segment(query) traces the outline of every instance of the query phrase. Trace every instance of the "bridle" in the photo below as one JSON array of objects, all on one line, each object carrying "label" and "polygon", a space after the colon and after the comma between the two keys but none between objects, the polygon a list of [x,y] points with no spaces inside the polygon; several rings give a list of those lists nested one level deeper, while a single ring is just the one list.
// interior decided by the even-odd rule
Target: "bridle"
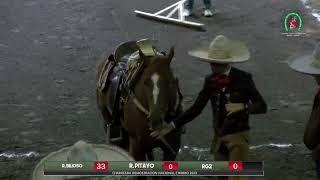
[{"label": "bridle", "polygon": [[[128,97],[122,102],[126,103],[130,97],[135,105],[142,113],[146,115],[147,119],[150,119],[151,115],[150,109],[149,111],[138,99],[135,94],[133,90],[129,89],[128,92]],[[176,96],[175,105],[173,111],[170,111],[167,113],[172,114],[176,114],[178,111],[180,103],[181,105],[182,100],[182,96],[180,91],[178,85],[177,86]]]},{"label": "bridle", "polygon": [[[128,92],[128,96],[125,101],[125,103],[127,102],[129,98],[132,98],[132,100],[136,107],[143,113],[144,113],[147,119],[150,120],[151,116],[152,115],[150,111],[139,101],[135,94],[133,90],[129,89]],[[168,112],[166,113],[177,114],[178,112],[178,110],[180,105],[182,101],[182,96],[177,82],[176,87],[177,85],[176,97],[177,95],[176,100],[173,112]],[[177,153],[167,141],[165,138],[161,138],[159,139],[173,154],[177,154]],[[151,125],[152,124],[149,124],[149,129],[153,131],[155,131],[154,130]],[[150,121],[148,122],[151,123]]]},{"label": "bridle", "polygon": [[[126,95],[124,96],[120,96],[120,98],[123,104],[127,103],[130,98],[133,102],[136,107],[146,116],[147,120],[150,120],[152,114],[150,110],[143,105],[136,96],[133,89],[134,89],[135,85],[135,81],[138,75],[138,74],[143,73],[145,68],[145,64],[143,63],[138,63],[134,64],[135,63],[131,64],[131,71],[129,71],[130,67],[129,68],[125,74],[125,76],[123,84],[121,88],[123,93]],[[176,93],[178,97],[176,99],[176,103],[173,112],[166,112],[168,113],[177,114],[179,106],[182,100],[182,98],[179,87],[178,82],[176,85],[177,91]],[[160,138],[160,139],[165,146],[174,154],[178,153],[171,147],[171,146],[164,138]],[[129,59],[133,59],[138,58],[138,56],[137,52],[132,54],[129,58]],[[153,131],[151,124],[153,122],[149,121],[149,129]],[[162,55],[166,55],[163,52]]]},{"label": "bridle", "polygon": [[[142,104],[135,95],[133,91],[129,90],[129,97],[132,98],[133,102],[139,110],[145,114],[148,119],[150,119],[151,115],[151,113],[147,108],[142,105]],[[170,111],[167,113],[172,114],[176,114],[179,108],[179,106],[181,103],[182,99],[181,94],[179,90],[179,87],[177,90],[177,95],[175,105],[173,111]]]}]

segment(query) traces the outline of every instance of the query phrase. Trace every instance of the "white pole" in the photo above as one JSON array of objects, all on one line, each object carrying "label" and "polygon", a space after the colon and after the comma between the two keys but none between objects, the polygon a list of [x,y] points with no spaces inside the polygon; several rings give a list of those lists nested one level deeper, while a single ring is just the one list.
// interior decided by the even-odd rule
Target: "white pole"
[{"label": "white pole", "polygon": [[163,17],[165,16],[156,15],[149,13],[144,12],[136,10],[135,9],[135,13],[142,16],[149,17],[155,19],[164,20],[174,22],[179,24],[183,24],[191,26],[200,27],[204,26],[204,24],[198,23],[187,21],[182,20],[178,19]]},{"label": "white pole", "polygon": [[166,17],[168,18],[172,16],[179,8],[179,5],[175,7]]},{"label": "white pole", "polygon": [[[180,1],[171,5],[170,6],[155,13],[150,13],[144,12],[137,10],[133,11],[138,15],[139,15],[143,17],[150,18],[160,21],[172,22],[177,24],[184,25],[191,27],[197,27],[202,29],[202,28],[204,25],[205,24],[193,22],[185,20],[185,17],[183,13],[184,11],[184,3],[188,0],[180,0]],[[169,12],[167,16],[161,15],[160,14],[164,12],[170,10],[168,9],[172,9],[173,10]],[[178,17],[177,19],[173,18],[170,17],[176,12],[178,11]]]},{"label": "white pole", "polygon": [[185,20],[184,13],[183,15],[184,11],[184,1],[180,1],[179,8],[180,12],[179,13],[179,19],[183,21]]},{"label": "white pole", "polygon": [[174,7],[175,6],[177,6],[180,2],[181,1],[178,2],[173,4],[164,9],[161,10],[155,13],[154,14],[154,15],[158,15]]}]

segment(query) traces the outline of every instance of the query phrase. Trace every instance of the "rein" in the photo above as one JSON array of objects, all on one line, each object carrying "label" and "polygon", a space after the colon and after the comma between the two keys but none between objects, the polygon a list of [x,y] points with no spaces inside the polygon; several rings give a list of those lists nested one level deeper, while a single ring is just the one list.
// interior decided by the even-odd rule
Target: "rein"
[{"label": "rein", "polygon": [[[129,97],[133,99],[133,103],[135,104],[138,109],[146,115],[147,119],[150,119],[151,115],[151,112],[146,108],[145,108],[135,95],[133,91],[132,90],[128,90],[128,96],[127,101]],[[165,138],[161,138],[158,140],[162,141],[162,142],[175,156],[177,153],[167,141]],[[179,106],[178,106],[181,102],[181,96],[179,88],[178,89],[178,95],[177,100],[179,97],[179,102],[176,104],[174,112],[175,111],[176,114],[176,112]],[[152,128],[149,129],[153,130]]]},{"label": "rein", "polygon": [[137,108],[146,115],[148,119],[151,117],[151,112],[145,108],[137,98],[133,92],[131,90],[129,93],[129,97],[133,98],[133,101]]},{"label": "rein", "polygon": [[[137,77],[144,71],[145,65],[144,63],[131,63],[125,75],[124,82],[122,88],[124,91],[126,95],[125,97],[121,97],[123,103],[126,104],[129,98],[132,98],[134,105],[143,113],[144,113],[148,120],[151,118],[151,112],[139,101],[134,92],[132,89],[137,81]],[[175,155],[177,154],[165,138],[161,138],[160,141]],[[178,96],[180,105],[181,101],[179,86],[177,86]],[[174,108],[174,112],[172,113],[176,113],[178,109],[177,107],[179,107],[177,104]],[[152,126],[149,126],[152,131]],[[131,58],[137,58],[135,57],[137,56],[133,57]]]},{"label": "rein", "polygon": [[[145,108],[135,95],[133,91],[130,88],[128,91],[128,95],[127,100],[124,100],[125,104],[129,98],[129,97],[133,99],[133,103],[135,104],[138,109],[146,115],[148,119],[151,117],[151,112],[146,108]],[[177,89],[177,93],[176,102],[174,107],[174,111],[172,112],[168,112],[171,113],[177,113],[180,103],[181,105],[182,97],[181,93],[178,86]]]}]

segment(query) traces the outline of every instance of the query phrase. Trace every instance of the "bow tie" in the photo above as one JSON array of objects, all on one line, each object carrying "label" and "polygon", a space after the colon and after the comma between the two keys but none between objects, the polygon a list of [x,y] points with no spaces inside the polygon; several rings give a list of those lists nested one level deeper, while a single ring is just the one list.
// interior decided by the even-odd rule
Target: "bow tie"
[{"label": "bow tie", "polygon": [[223,74],[218,74],[216,75],[212,78],[214,85],[215,86],[217,90],[222,91],[229,86],[231,81],[229,77],[227,75]]}]

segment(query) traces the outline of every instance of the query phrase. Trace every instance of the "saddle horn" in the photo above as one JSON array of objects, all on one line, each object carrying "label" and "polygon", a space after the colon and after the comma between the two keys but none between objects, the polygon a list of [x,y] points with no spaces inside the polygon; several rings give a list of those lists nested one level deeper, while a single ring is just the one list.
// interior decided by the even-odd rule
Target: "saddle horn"
[{"label": "saddle horn", "polygon": [[139,47],[139,58],[140,56],[139,60],[141,61],[144,61],[147,57],[141,50]]}]

